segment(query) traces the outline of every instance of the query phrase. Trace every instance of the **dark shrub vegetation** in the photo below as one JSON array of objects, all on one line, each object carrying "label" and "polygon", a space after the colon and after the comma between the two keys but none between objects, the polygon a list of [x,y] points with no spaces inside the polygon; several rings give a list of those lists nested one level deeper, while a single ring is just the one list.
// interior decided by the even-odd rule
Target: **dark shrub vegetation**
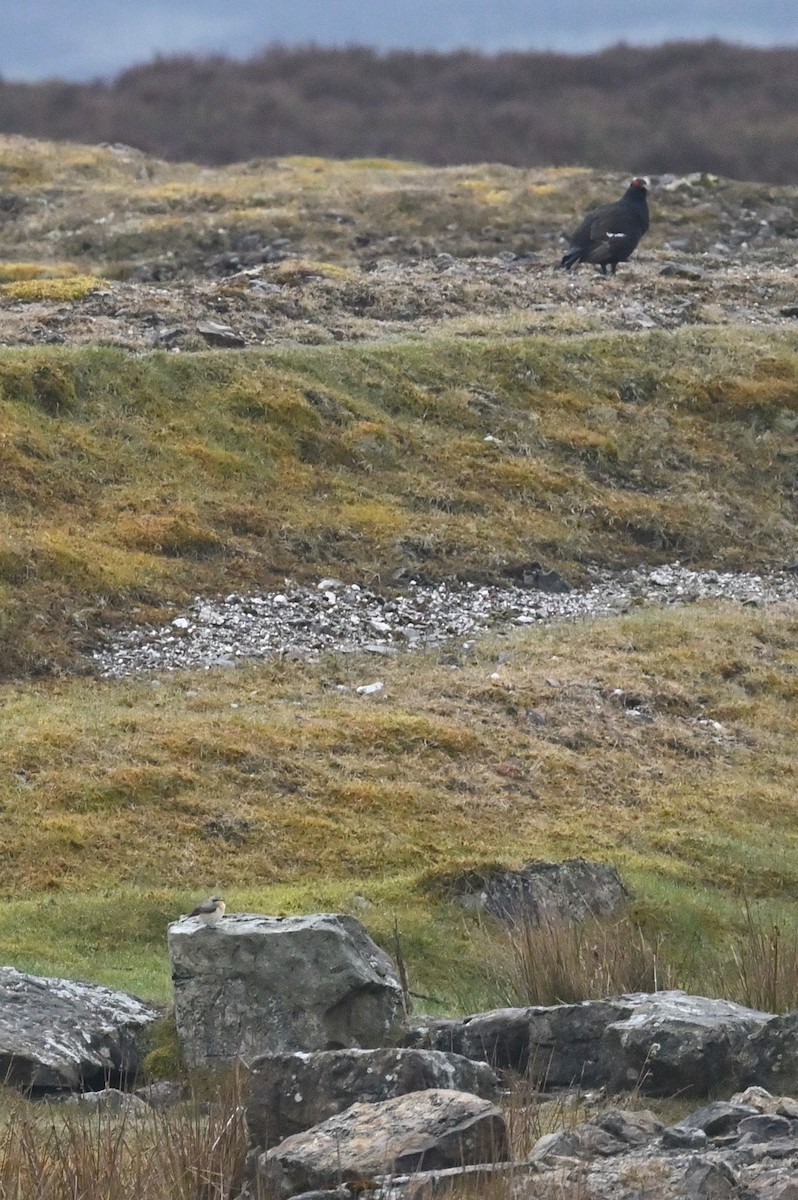
[{"label": "dark shrub vegetation", "polygon": [[245,62],[225,58],[161,57],[109,80],[75,85],[56,80],[32,84],[0,82],[0,131],[85,141],[123,141],[162,157],[218,164],[271,155],[308,154],[341,157],[395,157],[435,164],[498,161],[513,165],[581,165],[649,173],[707,171],[738,178],[792,183],[798,172],[798,49],[755,49],[711,41],[669,44],[647,49],[621,46],[582,56],[538,52],[497,54],[391,52],[384,55],[370,49],[270,48]]}]

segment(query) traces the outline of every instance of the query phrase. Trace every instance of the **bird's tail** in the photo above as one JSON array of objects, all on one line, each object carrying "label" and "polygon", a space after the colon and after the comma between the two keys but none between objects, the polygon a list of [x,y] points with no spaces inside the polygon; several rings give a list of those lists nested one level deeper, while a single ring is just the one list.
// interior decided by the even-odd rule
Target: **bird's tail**
[{"label": "bird's tail", "polygon": [[563,256],[560,262],[559,266],[569,271],[581,260],[581,250],[578,248],[570,248]]}]

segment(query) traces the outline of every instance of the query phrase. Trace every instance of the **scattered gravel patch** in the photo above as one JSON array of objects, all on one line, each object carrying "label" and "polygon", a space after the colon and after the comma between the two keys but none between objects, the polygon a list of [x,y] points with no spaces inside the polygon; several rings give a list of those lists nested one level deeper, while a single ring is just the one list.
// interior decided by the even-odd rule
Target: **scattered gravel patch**
[{"label": "scattered gravel patch", "polygon": [[435,587],[411,582],[401,594],[385,595],[331,578],[321,579],[314,588],[287,583],[283,591],[257,595],[232,594],[222,599],[196,598],[190,609],[162,627],[144,626],[107,634],[106,646],[93,655],[96,668],[104,677],[122,677],[144,672],[234,666],[242,660],[283,655],[313,659],[325,651],[395,654],[401,649],[436,646],[450,641],[472,638],[488,630],[541,624],[566,619],[585,619],[623,612],[638,604],[681,605],[707,599],[725,599],[756,606],[798,601],[798,569],[792,567],[775,575],[693,571],[677,563],[652,569],[640,568],[613,575],[595,570],[592,585],[584,589],[571,589],[554,577],[563,590],[554,592],[529,587],[441,583]]}]

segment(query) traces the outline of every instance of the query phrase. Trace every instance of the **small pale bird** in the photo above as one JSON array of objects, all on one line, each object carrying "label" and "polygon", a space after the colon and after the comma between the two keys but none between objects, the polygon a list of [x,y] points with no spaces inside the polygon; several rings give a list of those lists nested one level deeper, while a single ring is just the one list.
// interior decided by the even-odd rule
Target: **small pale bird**
[{"label": "small pale bird", "polygon": [[214,895],[191,911],[187,916],[196,918],[204,924],[210,926],[218,925],[224,916],[226,906],[221,896]]}]

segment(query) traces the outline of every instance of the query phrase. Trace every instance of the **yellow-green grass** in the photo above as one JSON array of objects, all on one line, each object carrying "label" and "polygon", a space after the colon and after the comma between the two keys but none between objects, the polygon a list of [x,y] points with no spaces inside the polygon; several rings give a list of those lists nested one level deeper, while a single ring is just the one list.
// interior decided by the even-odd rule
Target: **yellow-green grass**
[{"label": "yellow-green grass", "polygon": [[[317,664],[289,662],[117,682],[75,679],[3,687],[0,801],[3,807],[0,960],[41,971],[70,973],[162,997],[168,994],[165,923],[209,892],[221,888],[233,909],[294,912],[339,909],[355,912],[387,947],[396,915],[416,987],[452,1008],[490,1000],[479,964],[474,919],[450,903],[446,880],[473,865],[582,854],[617,864],[635,891],[634,911],[647,929],[666,938],[694,988],[717,962],[727,933],[744,923],[743,894],[788,926],[798,918],[798,817],[794,802],[798,753],[798,612],[704,604],[680,610],[639,609],[623,617],[522,632],[487,641],[472,652],[414,653],[389,660],[330,655]],[[379,676],[386,686],[378,696],[361,697],[352,688]],[[623,703],[626,695],[652,719],[643,721]]]},{"label": "yellow-green grass", "polygon": [[81,273],[79,269],[73,262],[31,262],[1,261],[0,266],[0,280],[2,284],[27,281],[60,279],[73,278]]},{"label": "yellow-green grass", "polygon": [[[352,224],[369,238],[398,237],[433,248],[442,243],[465,254],[495,252],[497,233],[522,245],[541,245],[540,221],[548,239],[564,220],[567,229],[588,201],[617,185],[578,168],[524,171],[497,164],[442,168],[378,159],[340,161],[303,156],[261,160],[207,171],[189,163],[166,163],[137,152],[116,152],[106,147],[47,142],[0,135],[0,173],[6,194],[21,201],[0,230],[0,255],[37,261],[45,235],[48,252],[58,258],[78,261],[86,272],[126,274],[135,265],[182,251],[220,248],[239,235],[255,234],[265,242],[284,236],[306,257],[345,262],[353,260]],[[671,197],[670,207],[679,210],[679,197]]]},{"label": "yellow-green grass", "polygon": [[[0,135],[0,173],[10,210],[0,230],[0,257],[37,262],[43,243],[52,258],[77,262],[84,273],[123,277],[154,260],[173,269],[185,258],[200,267],[217,251],[236,247],[241,237],[256,236],[264,245],[280,237],[290,238],[290,253],[345,265],[384,252],[386,237],[412,256],[447,251],[461,256],[494,255],[500,247],[559,257],[558,237],[574,228],[582,213],[622,188],[625,176],[569,167],[525,170],[492,163],[441,168],[379,159],[340,161],[303,156],[256,160],[211,170],[188,163],[165,163],[141,153],[102,147],[40,141]],[[711,186],[711,203],[699,203],[704,187],[651,194],[652,227],[646,241],[646,250],[659,248],[684,229],[705,239],[707,248],[729,233],[729,214],[777,203],[790,207],[795,200],[792,189],[717,179]]]},{"label": "yellow-green grass", "polygon": [[542,560],[580,579],[588,562],[616,565],[671,559],[731,567],[779,564],[795,553],[795,429],[798,422],[798,336],[789,332],[707,328],[633,335],[615,333],[570,338],[446,339],[363,348],[349,344],[265,352],[130,355],[106,348],[44,348],[0,352],[0,675],[74,666],[102,622],[129,618],[134,605],[145,615],[200,592],[261,586],[284,575],[330,573],[387,584],[398,569],[440,577],[483,577],[529,560]]},{"label": "yellow-green grass", "polygon": [[78,275],[69,277],[53,278],[30,278],[0,284],[0,303],[4,301],[32,303],[43,301],[67,302],[80,299],[90,292],[103,286],[101,280],[95,276]]}]

